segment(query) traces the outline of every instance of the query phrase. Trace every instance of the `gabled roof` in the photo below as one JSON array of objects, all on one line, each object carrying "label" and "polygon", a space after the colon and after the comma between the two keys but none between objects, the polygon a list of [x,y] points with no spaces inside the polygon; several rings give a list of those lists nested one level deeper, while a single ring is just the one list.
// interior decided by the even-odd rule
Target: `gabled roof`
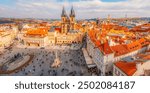
[{"label": "gabled roof", "polygon": [[75,17],[75,12],[73,6],[72,6],[71,10],[70,17]]},{"label": "gabled roof", "polygon": [[131,29],[130,30],[130,31],[137,32],[149,32],[150,30],[150,23],[146,23],[146,24],[139,25],[134,27]]},{"label": "gabled roof", "polygon": [[112,46],[111,49],[115,52],[115,56],[119,56],[125,54],[129,52],[127,48],[126,49],[125,45],[115,45],[117,46]]},{"label": "gabled roof", "polygon": [[61,17],[67,17],[66,11],[64,7],[63,5],[63,7]]},{"label": "gabled roof", "polygon": [[43,28],[38,28],[36,29],[31,29],[27,31],[26,35],[33,36],[46,36],[48,34],[48,30]]},{"label": "gabled roof", "polygon": [[146,39],[142,38],[137,41],[142,45],[140,46],[144,47],[146,45],[148,45],[148,41],[147,43]]},{"label": "gabled roof", "polygon": [[[92,30],[88,32],[88,34],[90,38],[94,43],[96,46],[97,47],[101,50],[99,51],[101,51],[105,54],[109,54],[113,53],[113,52],[110,47],[108,41],[107,41],[103,43],[100,42],[100,40],[97,40],[96,35],[99,31],[97,30]],[[103,41],[102,38],[101,40]]]},{"label": "gabled roof", "polygon": [[133,42],[129,44],[126,45],[127,49],[130,51],[134,51],[140,49],[142,47],[140,43],[138,41],[134,41],[136,42]]},{"label": "gabled roof", "polygon": [[134,51],[139,49],[149,44],[148,43],[144,38],[142,38],[140,39],[135,41],[131,43],[126,45],[126,48],[130,51]]},{"label": "gabled roof", "polygon": [[136,63],[134,62],[130,62],[118,61],[120,62],[116,62],[114,65],[117,67],[128,76],[132,76],[136,71],[137,70],[136,67]]},{"label": "gabled roof", "polygon": [[104,43],[99,46],[99,49],[105,54],[109,54],[113,53],[113,52],[108,43],[108,41]]}]

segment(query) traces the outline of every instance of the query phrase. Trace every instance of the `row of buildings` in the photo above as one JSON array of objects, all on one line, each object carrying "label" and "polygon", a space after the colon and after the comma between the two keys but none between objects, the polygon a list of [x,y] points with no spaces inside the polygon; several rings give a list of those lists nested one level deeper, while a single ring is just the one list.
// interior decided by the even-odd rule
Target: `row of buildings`
[{"label": "row of buildings", "polygon": [[22,30],[18,31],[18,26],[14,24],[6,24],[0,25],[0,48],[3,49],[9,46],[13,43],[16,35],[18,40],[25,46],[44,47],[54,45],[61,45],[82,44],[83,38],[85,36],[85,32],[87,32],[86,45],[87,45],[85,50],[86,56],[85,58],[89,57],[92,61],[91,64],[95,64],[96,65],[103,76],[108,75],[126,76],[141,75],[149,75],[149,63],[150,57],[149,59],[150,41],[150,24],[145,24],[128,29],[127,27],[116,25],[118,24],[111,23],[110,16],[109,14],[108,18],[106,22],[99,23],[101,22],[84,21],[76,22],[75,17],[76,16],[73,7],[71,8],[70,15],[68,16],[64,7],[63,6],[61,17],[61,21],[56,21],[52,23],[45,22],[28,24],[30,23],[23,24],[21,29]]},{"label": "row of buildings", "polygon": [[[86,50],[87,50],[89,56],[96,65],[101,73],[101,75],[112,75],[113,73],[114,67],[118,66],[119,65],[114,65],[115,63],[124,61],[124,59],[129,57],[133,57],[138,54],[148,51],[150,48],[150,42],[148,38],[149,36],[147,35],[136,38],[136,34],[128,29],[124,27],[111,23],[107,23],[109,22],[101,24],[101,26],[96,26],[96,25],[88,31],[87,36],[87,46]],[[123,75],[129,75],[127,74],[120,74]],[[126,68],[129,66],[125,66],[124,68]],[[131,74],[134,75],[138,75],[136,74]],[[118,68],[122,68],[122,67],[118,67]],[[149,31],[148,29],[147,32]],[[118,74],[113,74],[116,75]]]},{"label": "row of buildings", "polygon": [[82,43],[82,39],[84,35],[84,33],[78,29],[77,28],[78,24],[76,24],[75,16],[75,12],[72,6],[69,18],[66,12],[64,6],[62,12],[61,17],[61,22],[56,22],[58,23],[54,26],[51,25],[51,23],[31,24],[33,25],[28,24],[24,25],[21,32],[20,32],[18,36],[20,40],[21,41],[22,41],[24,45],[29,46],[44,47],[50,45],[56,45],[69,44],[78,43]]}]

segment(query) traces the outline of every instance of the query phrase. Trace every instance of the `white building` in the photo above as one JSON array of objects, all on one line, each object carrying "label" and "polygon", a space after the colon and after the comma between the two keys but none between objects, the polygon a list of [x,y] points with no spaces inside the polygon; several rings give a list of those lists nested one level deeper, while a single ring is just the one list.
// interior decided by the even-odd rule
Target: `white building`
[{"label": "white building", "polygon": [[92,60],[97,66],[101,73],[101,75],[109,75],[113,73],[113,63],[114,63],[120,60],[129,56],[134,56],[138,54],[139,53],[146,52],[144,51],[148,50],[149,44],[144,38],[142,38],[138,40],[128,44],[121,45],[117,45],[109,46],[110,42],[106,41],[107,42],[101,42],[101,40],[97,40],[96,35],[95,35],[92,33],[88,33],[87,38],[87,50],[88,54]]},{"label": "white building", "polygon": [[144,75],[148,76],[146,75],[150,76],[150,61],[144,62],[127,62],[119,61],[121,62],[116,62],[113,66],[113,76],[146,76]]}]

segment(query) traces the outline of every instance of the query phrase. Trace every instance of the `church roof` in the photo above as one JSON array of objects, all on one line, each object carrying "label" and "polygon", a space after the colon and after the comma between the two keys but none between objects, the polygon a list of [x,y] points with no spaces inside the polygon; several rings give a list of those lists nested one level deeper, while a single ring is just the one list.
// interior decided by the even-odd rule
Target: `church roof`
[{"label": "church roof", "polygon": [[72,6],[71,10],[70,17],[75,17],[75,12],[73,6]]},{"label": "church roof", "polygon": [[64,7],[63,8],[62,12],[61,17],[67,17],[66,11]]}]

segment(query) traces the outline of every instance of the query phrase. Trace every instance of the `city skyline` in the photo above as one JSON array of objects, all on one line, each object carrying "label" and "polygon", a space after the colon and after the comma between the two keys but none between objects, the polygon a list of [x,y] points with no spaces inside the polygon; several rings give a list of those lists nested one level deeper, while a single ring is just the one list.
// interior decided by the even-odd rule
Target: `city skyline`
[{"label": "city skyline", "polygon": [[118,17],[125,17],[126,14],[129,17],[148,17],[150,16],[150,12],[148,10],[150,7],[149,0],[24,0],[0,0],[0,17],[4,17],[25,18],[45,18],[56,19],[60,19],[61,10],[64,5],[65,7],[68,15],[71,7],[72,6],[74,6],[75,12],[77,12],[77,19],[98,18],[96,17],[102,18],[106,18],[108,14],[112,15],[110,16],[115,18]]},{"label": "city skyline", "polygon": [[[18,6],[15,4],[19,2],[24,6],[25,4],[27,7],[22,9],[22,7],[18,8],[16,7],[16,11],[11,12],[5,11],[11,15],[17,15],[21,17],[29,16],[34,18],[29,19],[21,18],[0,18],[0,76],[150,76],[150,18],[129,18],[128,14],[127,18],[120,18],[116,16],[116,19],[109,11],[109,14],[105,14],[106,19],[102,19],[101,14],[97,11],[98,15],[94,14],[95,10],[88,14],[89,9],[94,10],[95,7],[98,7],[101,1],[97,0],[92,1],[90,0],[64,0],[57,0],[57,4],[53,0],[53,4],[47,3],[41,3],[44,1],[40,0],[35,3],[35,0],[26,0],[27,1],[20,0],[16,0],[12,3],[10,3],[10,0],[6,0],[5,2],[1,1],[0,3],[4,5],[10,5]],[[46,18],[48,14],[48,20],[36,19],[36,17],[43,17],[44,14]],[[101,19],[94,19],[90,20],[91,17],[96,17],[97,15]],[[122,1],[114,0],[114,2],[118,2],[119,4],[122,2],[128,2],[126,1]],[[25,15],[24,9],[28,9],[28,15]],[[41,6],[41,8],[37,10],[35,5]],[[107,0],[106,4],[111,3],[113,1]],[[53,15],[55,19],[59,18],[60,20],[52,20]],[[86,8],[87,13],[82,11]],[[45,10],[48,10],[46,15]],[[81,17],[85,18],[80,20]],[[34,10],[36,12],[31,12]],[[88,20],[83,20],[86,18]],[[85,16],[81,15],[85,14]],[[93,5],[96,4],[97,6]]]}]

